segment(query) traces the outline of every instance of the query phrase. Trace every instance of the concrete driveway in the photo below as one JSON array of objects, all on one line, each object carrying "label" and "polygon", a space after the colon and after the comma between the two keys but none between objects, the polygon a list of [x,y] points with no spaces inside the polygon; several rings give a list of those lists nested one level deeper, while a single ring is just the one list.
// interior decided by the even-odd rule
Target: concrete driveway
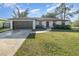
[{"label": "concrete driveway", "polygon": [[15,53],[20,47],[28,35],[30,34],[31,30],[10,30],[12,31],[8,31],[1,33],[0,34],[0,56],[11,56],[15,54]]},{"label": "concrete driveway", "polygon": [[22,30],[14,30],[8,31],[1,33],[0,34],[0,38],[4,38],[2,39],[7,38],[20,38],[18,39],[23,38],[24,38],[28,36],[31,31],[32,30],[26,30],[20,29]]}]

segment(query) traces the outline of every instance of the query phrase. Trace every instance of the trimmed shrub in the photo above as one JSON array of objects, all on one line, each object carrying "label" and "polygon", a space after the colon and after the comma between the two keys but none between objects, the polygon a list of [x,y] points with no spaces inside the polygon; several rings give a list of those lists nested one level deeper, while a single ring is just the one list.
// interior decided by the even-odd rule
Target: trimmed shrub
[{"label": "trimmed shrub", "polygon": [[36,25],[36,29],[46,29],[41,25]]},{"label": "trimmed shrub", "polygon": [[51,29],[71,29],[71,26],[69,25],[53,25],[55,26]]}]

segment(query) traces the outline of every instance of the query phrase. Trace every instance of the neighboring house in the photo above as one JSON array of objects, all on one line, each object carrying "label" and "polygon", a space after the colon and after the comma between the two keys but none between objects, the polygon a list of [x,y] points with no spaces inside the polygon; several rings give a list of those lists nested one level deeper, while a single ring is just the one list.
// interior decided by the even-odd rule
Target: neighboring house
[{"label": "neighboring house", "polygon": [[6,21],[4,22],[0,22],[0,28],[9,28],[10,26],[10,22]]},{"label": "neighboring house", "polygon": [[44,28],[50,28],[54,27],[55,24],[60,25],[62,25],[64,22],[65,25],[69,25],[70,23],[70,21],[68,20],[64,20],[53,18],[31,18],[24,17],[20,18],[16,18],[12,19],[14,18],[10,19],[11,29],[36,29],[38,27],[42,26]]}]

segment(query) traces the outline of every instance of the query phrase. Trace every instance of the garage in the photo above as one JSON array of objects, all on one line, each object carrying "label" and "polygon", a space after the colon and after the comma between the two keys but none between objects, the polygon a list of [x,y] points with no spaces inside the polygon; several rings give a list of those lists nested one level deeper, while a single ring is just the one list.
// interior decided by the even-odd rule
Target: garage
[{"label": "garage", "polygon": [[33,21],[13,21],[13,29],[33,29]]}]

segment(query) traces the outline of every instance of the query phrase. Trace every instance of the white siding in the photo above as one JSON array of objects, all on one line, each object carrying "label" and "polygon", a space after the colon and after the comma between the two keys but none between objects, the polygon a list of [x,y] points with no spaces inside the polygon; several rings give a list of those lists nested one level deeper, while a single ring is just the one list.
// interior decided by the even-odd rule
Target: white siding
[{"label": "white siding", "polygon": [[10,21],[10,29],[13,29],[13,21]]},{"label": "white siding", "polygon": [[65,25],[69,25],[69,23],[71,22],[67,21],[66,20]]},{"label": "white siding", "polygon": [[36,29],[36,24],[34,19],[33,22],[33,29]]},{"label": "white siding", "polygon": [[36,25],[39,25],[39,21],[36,21]]},{"label": "white siding", "polygon": [[46,21],[42,21],[42,24],[45,29],[46,27]]},{"label": "white siding", "polygon": [[56,21],[57,26],[58,25],[61,25],[62,23],[62,21]]},{"label": "white siding", "polygon": [[53,27],[53,21],[49,21],[49,26],[50,28]]}]

